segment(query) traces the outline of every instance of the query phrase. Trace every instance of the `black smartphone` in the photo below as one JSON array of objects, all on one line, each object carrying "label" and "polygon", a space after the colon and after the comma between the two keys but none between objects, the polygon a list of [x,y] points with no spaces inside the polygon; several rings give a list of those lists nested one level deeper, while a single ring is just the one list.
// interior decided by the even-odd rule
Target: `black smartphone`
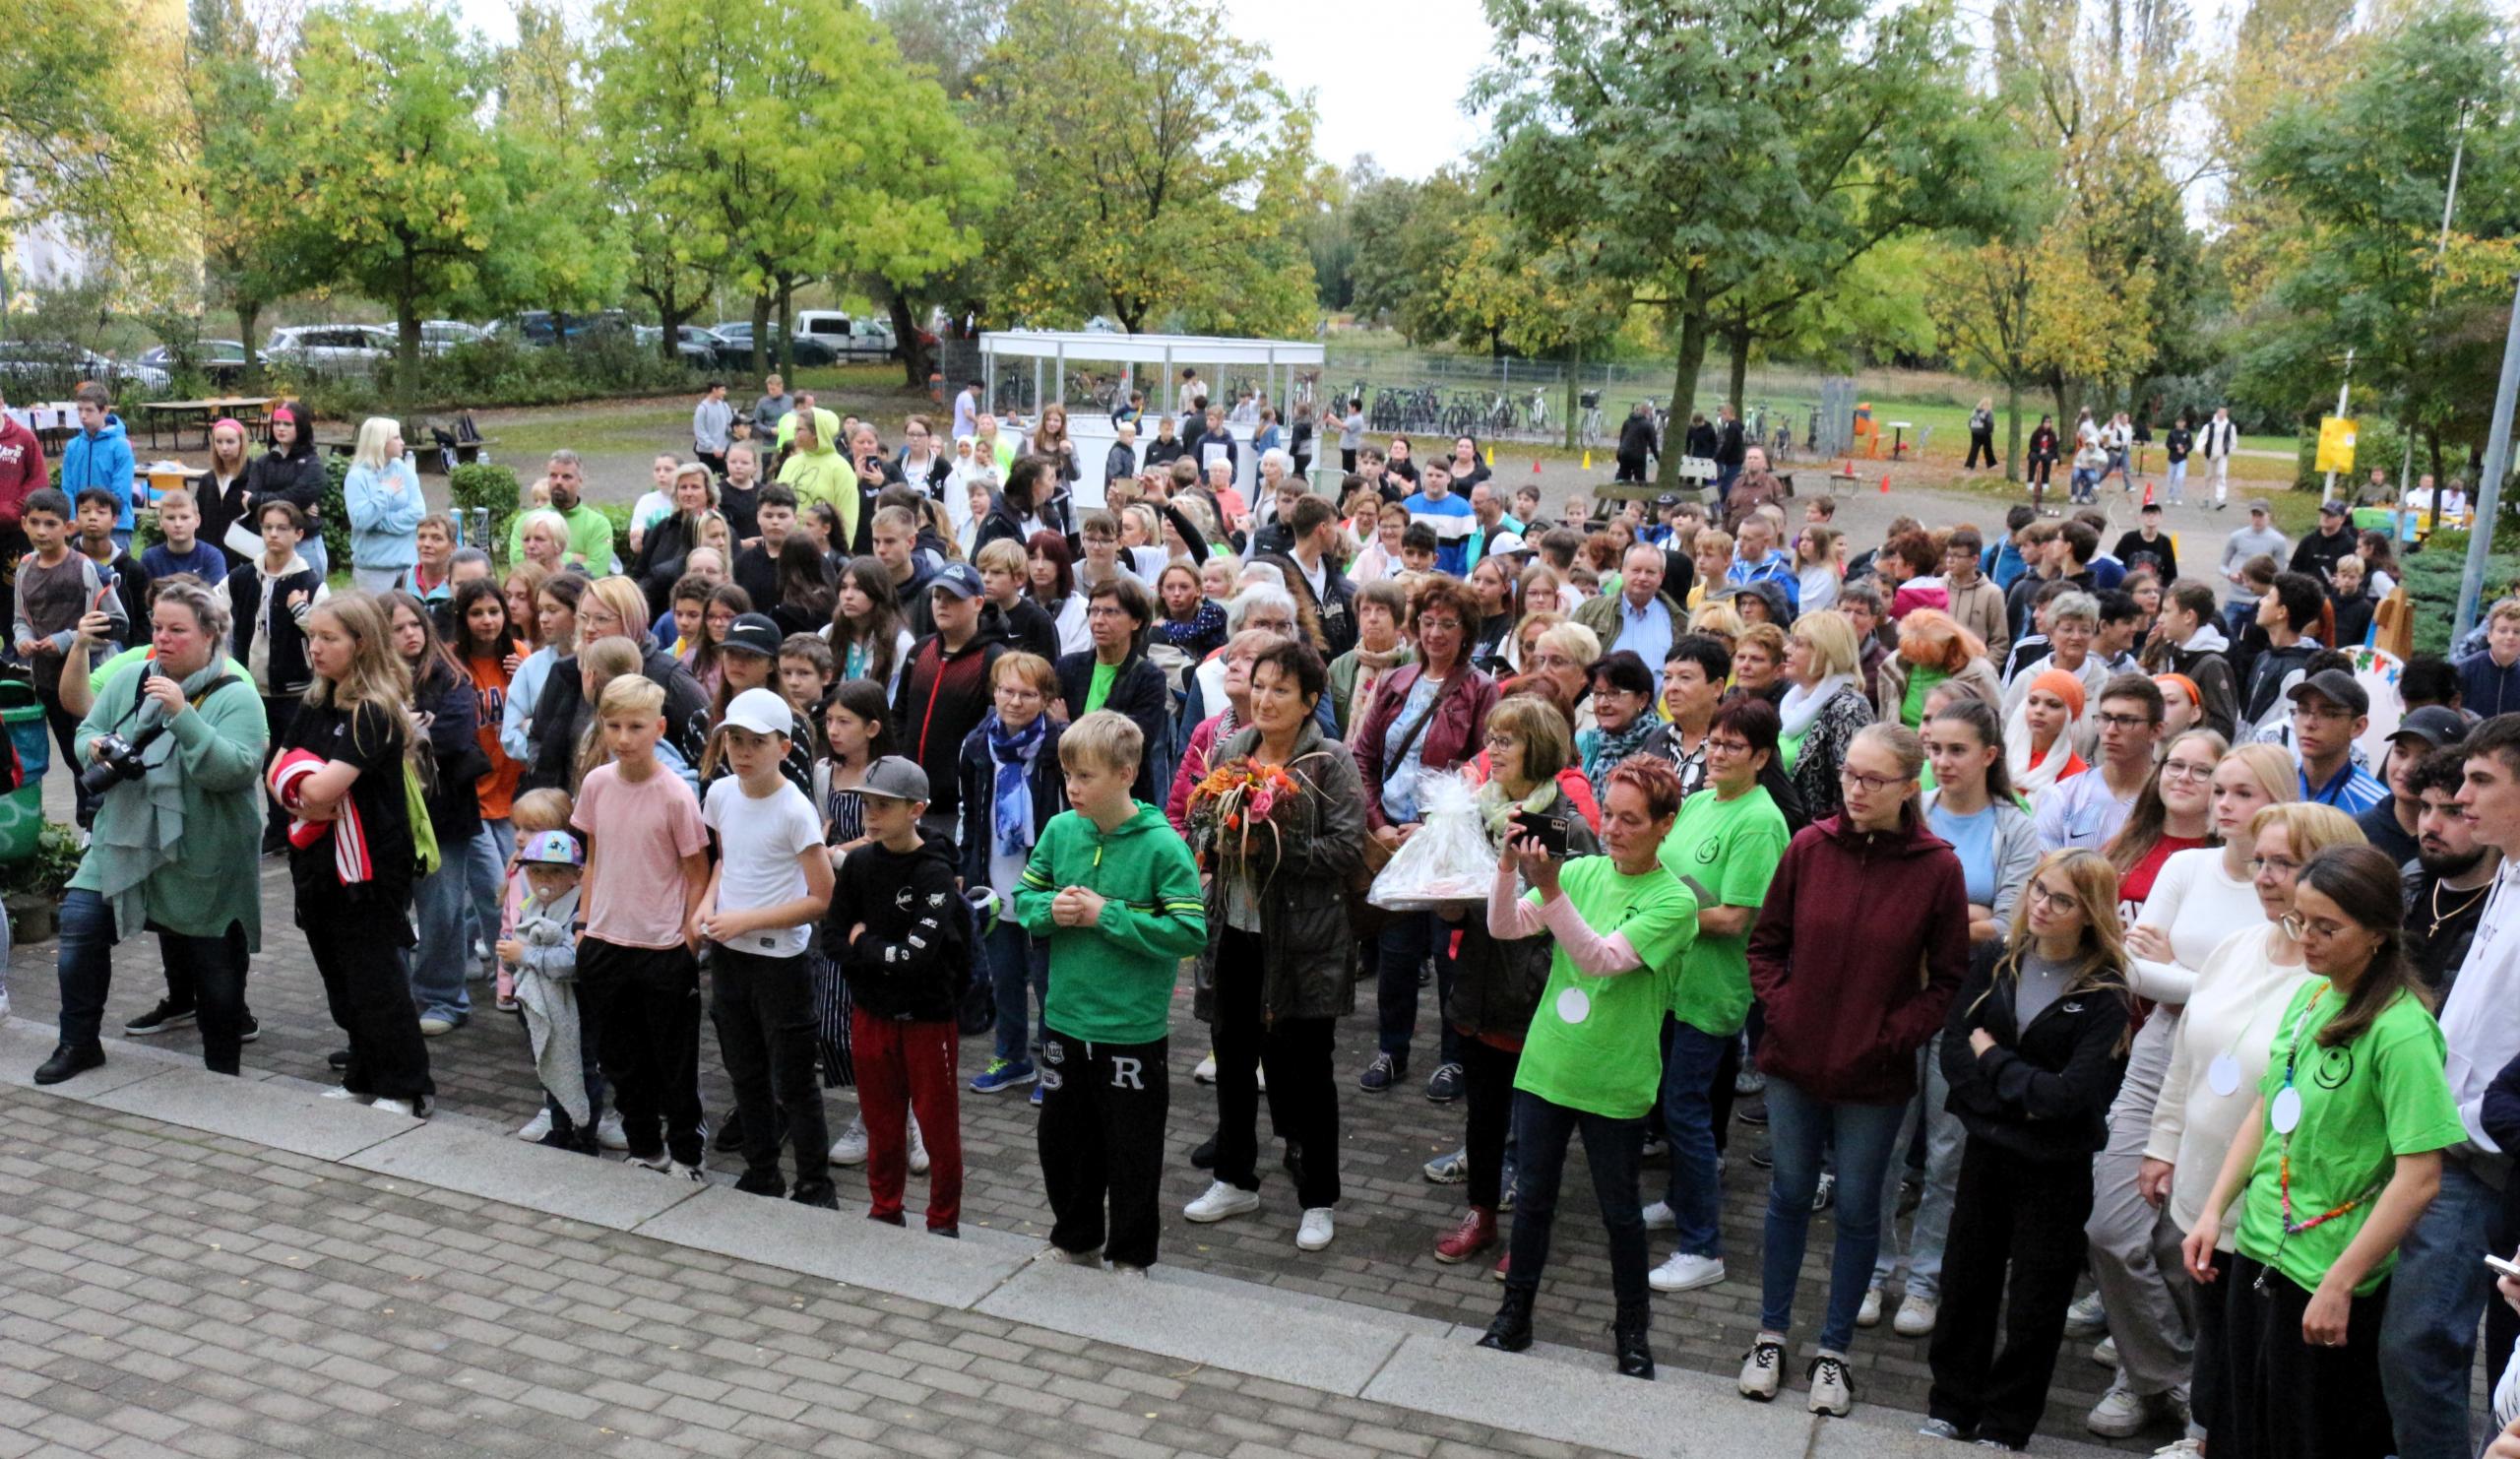
[{"label": "black smartphone", "polygon": [[1550,856],[1563,859],[1568,852],[1567,832],[1563,823],[1543,813],[1526,810],[1517,813],[1512,817],[1518,842],[1527,837],[1536,838]]}]

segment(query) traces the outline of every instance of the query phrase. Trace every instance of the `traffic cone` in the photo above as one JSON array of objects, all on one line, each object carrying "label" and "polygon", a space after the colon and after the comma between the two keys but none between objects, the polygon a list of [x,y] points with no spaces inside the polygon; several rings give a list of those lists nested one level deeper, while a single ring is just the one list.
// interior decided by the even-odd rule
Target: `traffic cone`
[{"label": "traffic cone", "polygon": [[2148,478],[2145,482],[2141,506],[2153,506],[2155,498],[2153,484]]},{"label": "traffic cone", "polygon": [[1890,484],[1890,476],[1886,474],[1880,478],[1879,494],[1889,494]]},{"label": "traffic cone", "polygon": [[1582,469],[1588,473],[1592,468],[1592,454],[1588,447],[1582,454]]},{"label": "traffic cone", "polygon": [[1495,455],[1493,446],[1492,445],[1487,448],[1485,455],[1486,458],[1485,463],[1492,471],[1494,464]]},{"label": "traffic cone", "polygon": [[1540,460],[1535,458],[1532,463],[1532,474],[1537,475],[1542,474],[1542,468]]}]

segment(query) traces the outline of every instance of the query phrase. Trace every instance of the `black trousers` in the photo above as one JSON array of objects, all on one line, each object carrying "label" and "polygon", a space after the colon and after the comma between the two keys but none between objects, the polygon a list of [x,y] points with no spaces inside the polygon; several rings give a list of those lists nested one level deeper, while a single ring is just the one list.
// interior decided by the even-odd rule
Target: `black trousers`
[{"label": "black trousers", "polygon": [[[241,1037],[246,1016],[245,989],[249,962],[242,923],[231,923],[222,935],[192,936],[158,928],[156,932],[171,997],[180,983],[180,1006],[196,1009],[206,1068],[213,1073],[240,1073]],[[110,950],[117,941],[113,912],[100,894],[81,888],[65,894],[60,913],[60,941],[56,960],[59,990],[61,1043],[83,1047],[97,1046],[111,982]]]},{"label": "black trousers", "polygon": [[350,1058],[344,1071],[343,1087],[360,1096],[417,1101],[433,1097],[428,1056],[410,990],[408,964],[411,934],[405,907],[363,903],[299,909],[298,919],[326,992],[330,1014],[347,1037]]},{"label": "black trousers", "polygon": [[1342,449],[1340,453],[1342,464],[1343,475],[1352,475],[1355,473],[1357,453],[1355,450]]},{"label": "black trousers", "polygon": [[1038,1124],[1038,1153],[1054,1218],[1049,1240],[1064,1250],[1085,1254],[1100,1248],[1110,1261],[1145,1267],[1155,1263],[1160,1232],[1159,1200],[1168,1101],[1168,1040],[1123,1045],[1076,1040],[1053,1027],[1046,1030],[1040,1060],[1041,1112]]},{"label": "black trousers", "polygon": [[[2225,1412],[2231,1389],[2229,1370],[2229,1311],[2233,1283],[2231,1253],[2217,1252],[2212,1261],[2218,1280],[2195,1288],[2191,1310],[2194,1322],[2189,1390],[2190,1421],[2210,1437],[2225,1430]],[[2167,1274],[2170,1280],[2193,1282],[2183,1271]]]},{"label": "black trousers", "polygon": [[1296,1190],[1302,1209],[1334,1206],[1340,1197],[1338,1106],[1333,1061],[1336,1020],[1327,1018],[1266,1020],[1263,992],[1263,945],[1260,936],[1229,927],[1222,932],[1215,970],[1215,1047],[1219,1117],[1216,1177],[1244,1190],[1258,1190],[1256,1122],[1260,1097],[1254,1070],[1266,1069],[1268,1104],[1274,1130],[1300,1151]]},{"label": "black trousers", "polygon": [[780,1173],[779,1127],[783,1117],[792,1150],[798,1187],[829,1180],[827,1127],[814,1074],[818,1025],[806,956],[774,957],[718,945],[712,953],[712,1014],[744,1137],[743,1152],[748,1174],[776,1180]]},{"label": "black trousers", "polygon": [[1994,453],[1991,434],[1972,432],[1969,455],[1963,469],[1976,469],[1983,451],[1985,465],[1991,467],[1999,464]]},{"label": "black trousers", "polygon": [[1501,1206],[1503,1162],[1512,1124],[1515,1096],[1514,1081],[1519,1068],[1520,1051],[1498,1047],[1467,1032],[1460,1039],[1467,1115],[1465,1147],[1469,1166],[1468,1204],[1493,1213]]},{"label": "black trousers", "polygon": [[1647,1243],[1638,1185],[1645,1118],[1617,1119],[1557,1105],[1523,1090],[1514,1098],[1518,1157],[1515,1210],[1509,1243],[1508,1288],[1535,1292],[1547,1259],[1566,1153],[1577,1131],[1581,1129],[1595,1192],[1607,1232],[1613,1293],[1619,1308],[1640,1308],[1650,1301]]},{"label": "black trousers", "polygon": [[76,779],[89,761],[75,741],[82,717],[68,712],[59,698],[57,686],[48,688],[37,682],[36,696],[54,742],[56,757],[73,777],[75,812],[79,826],[88,826],[93,819],[94,800]]},{"label": "black trousers", "polygon": [[[302,699],[295,695],[266,696],[261,699],[269,728],[269,737],[263,768],[267,774],[271,763],[284,746]],[[290,813],[265,794],[267,821],[261,849],[268,854],[285,850]]]},{"label": "black trousers", "polygon": [[2378,1343],[2388,1285],[2350,1301],[2346,1344],[2338,1348],[2310,1347],[2302,1341],[2301,1322],[2311,1295],[2280,1272],[2236,1252],[2231,1258],[2225,1315],[2229,1388],[2222,1397],[2220,1421],[2208,1439],[2215,1459],[2381,1459],[2395,1451],[2393,1427],[2379,1374]]},{"label": "black trousers", "polygon": [[1614,482],[1643,482],[1646,478],[1647,459],[1642,457],[1631,458],[1623,453],[1616,456]]},{"label": "black trousers", "polygon": [[[1948,1235],[1947,1249],[1966,1258],[1945,1262],[1940,1313],[1930,1345],[1929,1413],[1968,1433],[2018,1448],[2027,1444],[2044,1411],[2063,1336],[2065,1317],[2086,1251],[2084,1229],[2094,1199],[2089,1157],[2031,1161],[1972,1136],[1965,1145]],[[2002,1350],[1996,1350],[1999,1312]]]},{"label": "black trousers", "polygon": [[701,1007],[696,961],[686,948],[650,949],[612,944],[589,935],[580,944],[578,964],[580,1006],[593,1005],[600,1040],[599,1063],[622,1120],[631,1156],[653,1160],[661,1150],[677,1163],[697,1166],[706,1154],[701,1133],[703,1113],[698,1091],[698,1035]]}]

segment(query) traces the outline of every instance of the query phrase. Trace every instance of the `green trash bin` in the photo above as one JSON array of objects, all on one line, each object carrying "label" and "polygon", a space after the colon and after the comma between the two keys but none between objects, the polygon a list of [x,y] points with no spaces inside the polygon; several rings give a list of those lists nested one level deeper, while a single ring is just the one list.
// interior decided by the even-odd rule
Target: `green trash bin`
[{"label": "green trash bin", "polygon": [[31,683],[15,679],[0,679],[0,723],[4,723],[24,767],[27,786],[39,786],[49,768],[49,741],[43,712]]},{"label": "green trash bin", "polygon": [[41,783],[37,780],[0,798],[0,865],[14,864],[35,854],[45,823]]}]

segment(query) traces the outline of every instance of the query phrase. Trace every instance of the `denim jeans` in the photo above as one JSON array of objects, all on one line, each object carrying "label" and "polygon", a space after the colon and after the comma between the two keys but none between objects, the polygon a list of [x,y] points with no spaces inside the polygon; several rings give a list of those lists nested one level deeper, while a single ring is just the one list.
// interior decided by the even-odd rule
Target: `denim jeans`
[{"label": "denim jeans", "polygon": [[1643,1118],[1620,1120],[1560,1106],[1526,1091],[1516,1092],[1514,1116],[1519,1154],[1514,1220],[1509,1242],[1508,1290],[1536,1291],[1547,1259],[1567,1148],[1580,1128],[1595,1193],[1607,1233],[1613,1294],[1620,1308],[1642,1308],[1649,1300],[1647,1241],[1637,1186],[1645,1123]]},{"label": "denim jeans", "polygon": [[[248,964],[243,927],[232,922],[224,936],[193,936],[161,931],[157,936],[170,980],[180,980],[194,990],[206,1069],[216,1073],[238,1073]],[[68,890],[60,908],[57,970],[60,991],[60,1043],[82,1048],[97,1046],[111,979],[110,953],[117,940],[114,917],[103,897],[91,889]]]},{"label": "denim jeans", "polygon": [[467,983],[466,890],[465,848],[458,844],[437,870],[413,883],[413,903],[417,941],[410,954],[410,979],[411,997],[421,1017],[437,1016],[461,1023],[471,1013]]},{"label": "denim jeans", "polygon": [[1669,1174],[1665,1198],[1674,1218],[1676,1252],[1721,1258],[1720,1193],[1711,1091],[1715,1073],[1739,1036],[1715,1037],[1679,1020],[1666,1018],[1662,1104],[1669,1146]]},{"label": "denim jeans", "polygon": [[1380,1050],[1404,1066],[1410,1055],[1418,1005],[1418,970],[1430,954],[1434,959],[1438,1011],[1438,1062],[1459,1062],[1459,1035],[1447,1017],[1455,966],[1450,952],[1455,925],[1432,913],[1406,913],[1396,916],[1380,935],[1377,994]]},{"label": "denim jeans", "polygon": [[2168,501],[2172,504],[2183,504],[2183,493],[2187,468],[2187,462],[2183,458],[2167,464],[2166,485]]},{"label": "denim jeans", "polygon": [[514,849],[514,833],[511,821],[484,819],[482,830],[464,848],[463,862],[466,878],[466,951],[468,958],[475,941],[486,951],[498,940],[503,913],[506,863]]},{"label": "denim jeans", "polygon": [[308,523],[309,529],[297,548],[298,553],[321,579],[329,577],[329,560],[328,549],[321,531],[314,523]]},{"label": "denim jeans", "polygon": [[2479,1447],[2470,1430],[2469,1394],[2481,1317],[2492,1294],[2493,1273],[2480,1259],[2491,1246],[2491,1232],[2501,1195],[2477,1176],[2462,1159],[2444,1158],[2438,1192],[2399,1245],[2397,1264],[2389,1282],[2378,1350],[2380,1374],[2401,1459],[2471,1459]]},{"label": "denim jeans", "polygon": [[994,1057],[1011,1061],[1031,1059],[1042,1031],[1038,1010],[1045,1008],[1048,962],[1046,941],[1035,939],[1010,915],[987,933],[983,949],[994,994],[996,1014]]},{"label": "denim jeans", "polygon": [[[1834,1104],[1816,1099],[1772,1073],[1765,1088],[1774,1166],[1764,1229],[1761,1326],[1766,1330],[1788,1334],[1822,1163],[1833,1136],[1839,1189],[1850,1193],[1879,1190],[1905,1111],[1905,1105]],[[1878,1200],[1839,1200],[1827,1305],[1818,1346],[1833,1353],[1847,1353],[1878,1250],[1881,1213]]]},{"label": "denim jeans", "polygon": [[1921,1051],[1922,1066],[1921,1097],[1906,1108],[1881,1185],[1881,1247],[1873,1266],[1871,1286],[1884,1287],[1896,1277],[1902,1262],[1902,1247],[1896,1228],[1896,1215],[1905,1161],[1901,1157],[1910,1146],[1921,1114],[1925,1126],[1926,1158],[1922,1194],[1904,1246],[1905,1294],[1936,1300],[1965,1139],[1958,1117],[1945,1108],[1949,1091],[1938,1057],[1942,1035],[1936,1034]]}]

